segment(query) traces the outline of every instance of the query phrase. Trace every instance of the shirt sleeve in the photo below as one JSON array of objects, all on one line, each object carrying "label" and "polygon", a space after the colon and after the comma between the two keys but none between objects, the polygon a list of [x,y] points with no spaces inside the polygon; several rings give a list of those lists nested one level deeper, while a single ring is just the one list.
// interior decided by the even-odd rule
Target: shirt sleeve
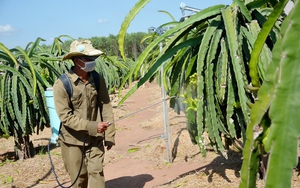
[{"label": "shirt sleeve", "polygon": [[107,129],[104,134],[105,138],[105,145],[107,146],[111,145],[115,145],[115,133],[116,133],[114,121],[114,117],[112,105],[110,101],[110,99],[106,85],[105,81],[103,77],[100,77],[100,85],[98,97],[99,97],[98,100],[100,101],[99,106],[101,110],[102,108],[102,113],[103,121],[112,123]]}]

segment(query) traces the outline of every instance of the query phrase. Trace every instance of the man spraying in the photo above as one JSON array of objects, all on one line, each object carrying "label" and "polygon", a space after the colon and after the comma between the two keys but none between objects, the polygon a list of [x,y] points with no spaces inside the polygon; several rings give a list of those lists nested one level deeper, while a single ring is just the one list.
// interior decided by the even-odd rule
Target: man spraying
[{"label": "man spraying", "polygon": [[[94,48],[90,40],[84,40],[80,41],[76,40],[70,44],[70,52],[63,57],[63,60],[71,59],[75,64],[68,72],[64,74],[64,79],[57,79],[53,87],[53,94],[56,111],[61,122],[61,126],[58,141],[61,147],[62,156],[65,168],[70,176],[71,182],[75,182],[73,186],[75,188],[105,188],[105,183],[103,169],[103,164],[105,149],[110,150],[115,143],[115,124],[110,122],[114,122],[113,115],[113,111],[105,81],[103,77],[94,71],[96,64],[95,59],[100,56],[103,52]],[[68,81],[70,87],[67,88],[64,80]]]}]

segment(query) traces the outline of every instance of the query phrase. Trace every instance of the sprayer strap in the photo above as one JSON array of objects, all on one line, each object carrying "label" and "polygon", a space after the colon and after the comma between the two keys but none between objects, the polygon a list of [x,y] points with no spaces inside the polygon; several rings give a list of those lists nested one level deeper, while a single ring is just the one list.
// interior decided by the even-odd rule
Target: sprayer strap
[{"label": "sprayer strap", "polygon": [[69,98],[72,96],[73,92],[73,90],[71,82],[69,78],[66,73],[63,74],[58,78],[61,79],[62,83],[63,83],[64,87],[65,88],[67,93],[68,93]]},{"label": "sprayer strap", "polygon": [[[65,72],[64,74],[62,74],[59,78],[62,82],[67,93],[69,97],[70,98],[71,98],[73,94],[73,90],[71,82],[69,78]],[[91,74],[95,83],[95,85],[97,92],[98,93],[100,86],[100,79],[99,75],[96,71],[92,71]]]}]

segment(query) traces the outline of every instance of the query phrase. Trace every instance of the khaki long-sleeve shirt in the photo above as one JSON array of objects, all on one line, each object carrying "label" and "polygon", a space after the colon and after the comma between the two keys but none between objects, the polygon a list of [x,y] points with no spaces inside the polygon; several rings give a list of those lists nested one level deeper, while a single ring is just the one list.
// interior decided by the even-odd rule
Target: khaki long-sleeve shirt
[{"label": "khaki long-sleeve shirt", "polygon": [[60,130],[59,139],[66,143],[74,145],[83,145],[84,140],[87,146],[90,143],[104,139],[106,145],[115,145],[114,135],[115,137],[115,127],[114,123],[111,124],[104,133],[97,133],[97,128],[98,124],[101,120],[99,111],[102,109],[102,113],[103,121],[113,122],[114,120],[112,107],[104,79],[100,74],[100,85],[98,93],[96,90],[95,83],[91,74],[89,75],[87,83],[82,81],[71,69],[67,74],[71,82],[73,90],[73,94],[70,99],[61,80],[58,78],[53,87],[53,92],[54,102],[57,114],[62,124]]}]

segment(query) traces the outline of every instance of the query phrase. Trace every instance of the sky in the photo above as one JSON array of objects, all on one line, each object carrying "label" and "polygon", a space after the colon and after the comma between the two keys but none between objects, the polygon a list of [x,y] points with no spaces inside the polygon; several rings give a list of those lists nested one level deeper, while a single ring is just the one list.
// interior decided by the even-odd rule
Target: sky
[{"label": "sky", "polygon": [[[0,0],[0,42],[10,49],[18,46],[25,48],[29,42],[34,42],[39,36],[47,41],[39,43],[50,45],[55,37],[62,35],[68,35],[75,39],[80,38],[90,38],[95,36],[99,37],[103,36],[118,35],[122,23],[132,7],[139,1],[137,0]],[[168,15],[157,11],[162,10],[169,12],[178,22],[183,15],[179,5],[183,2],[186,6],[201,10],[214,5],[221,4],[231,5],[232,0],[151,0],[138,14],[131,23],[127,31],[128,33],[137,32],[148,32],[148,28],[153,27],[157,27],[165,23],[172,21]],[[183,14],[191,14],[191,11],[186,10]]]}]

